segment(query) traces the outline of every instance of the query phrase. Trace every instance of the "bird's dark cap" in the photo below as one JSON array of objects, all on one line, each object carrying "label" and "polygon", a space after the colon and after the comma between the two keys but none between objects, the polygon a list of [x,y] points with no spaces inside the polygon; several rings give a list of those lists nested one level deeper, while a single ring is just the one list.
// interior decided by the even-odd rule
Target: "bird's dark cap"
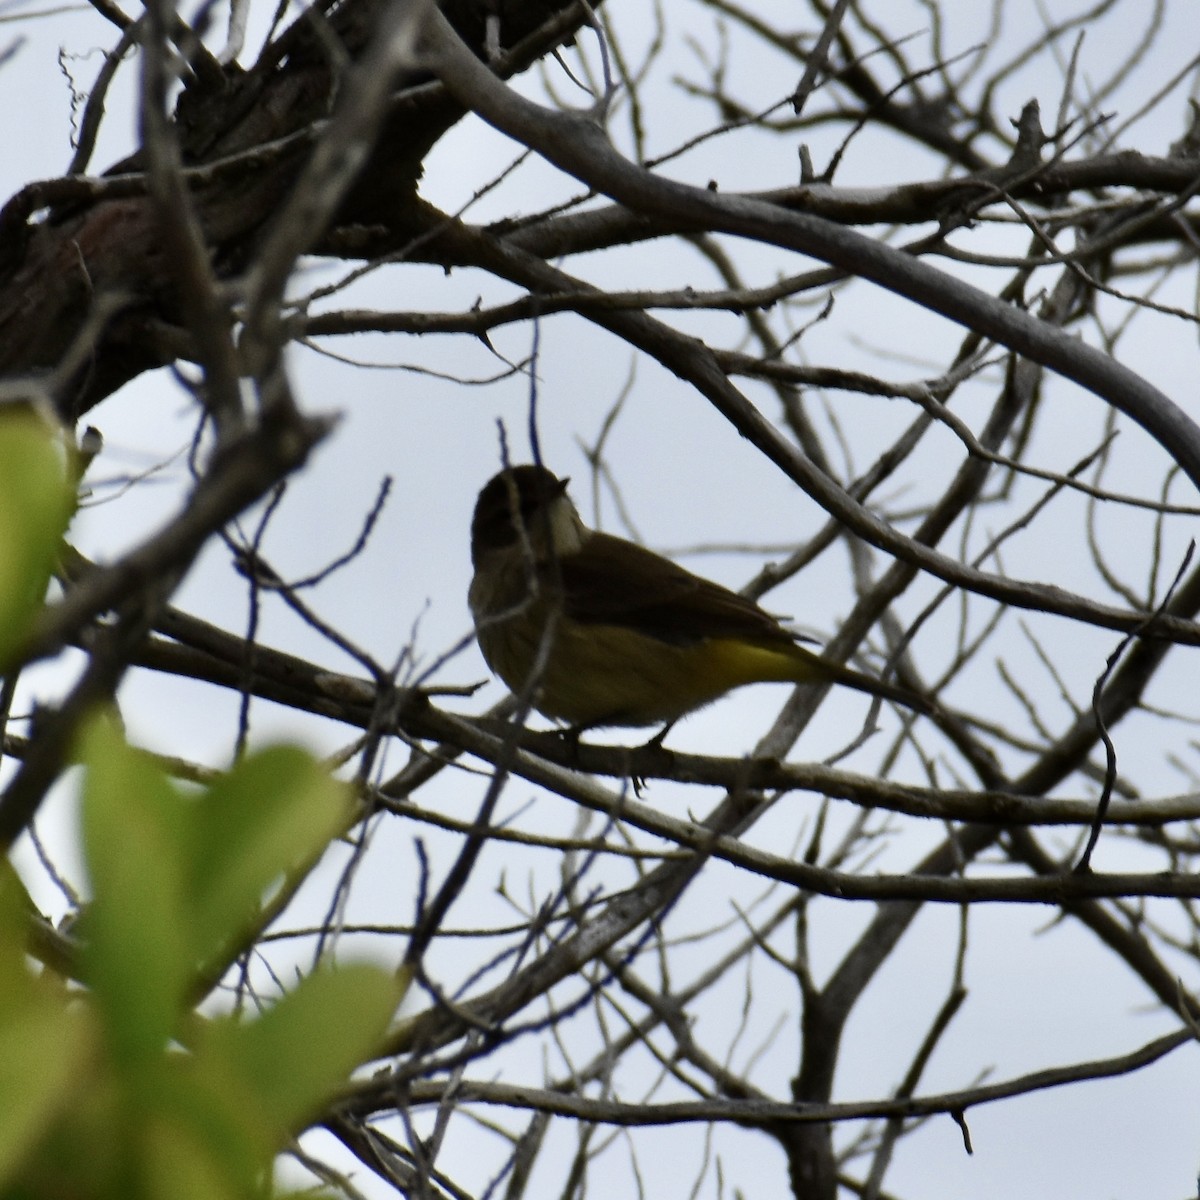
[{"label": "bird's dark cap", "polygon": [[543,466],[528,464],[508,468],[493,477],[480,492],[474,511],[471,530],[471,550],[473,562],[477,565],[481,554],[491,549],[499,549],[515,543],[536,518],[536,514],[565,493],[569,479],[560,479]]}]

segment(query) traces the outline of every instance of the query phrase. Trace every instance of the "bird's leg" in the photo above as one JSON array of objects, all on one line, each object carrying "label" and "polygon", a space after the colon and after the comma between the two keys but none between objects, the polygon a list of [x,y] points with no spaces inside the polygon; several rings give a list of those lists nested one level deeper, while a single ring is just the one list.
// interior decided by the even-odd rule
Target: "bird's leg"
[{"label": "bird's leg", "polygon": [[582,735],[592,726],[584,722],[572,722],[558,731],[564,745],[574,760],[578,761]]},{"label": "bird's leg", "polygon": [[[631,757],[638,758],[651,754],[670,754],[664,750],[663,742],[677,721],[673,720],[667,722],[649,739],[642,745],[632,751]],[[636,796],[640,799],[646,782],[644,777],[631,770],[630,779]]]},{"label": "bird's leg", "polygon": [[666,737],[677,722],[677,720],[672,720],[665,723],[662,728],[643,744],[640,750],[661,750]]}]

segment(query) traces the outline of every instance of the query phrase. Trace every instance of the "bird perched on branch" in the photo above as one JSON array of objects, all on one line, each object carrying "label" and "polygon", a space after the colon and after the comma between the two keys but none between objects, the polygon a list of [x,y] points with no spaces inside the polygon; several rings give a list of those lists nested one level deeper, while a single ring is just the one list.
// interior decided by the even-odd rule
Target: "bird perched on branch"
[{"label": "bird perched on branch", "polygon": [[756,603],[634,543],[586,527],[566,492],[567,483],[539,465],[506,468],[487,483],[477,500],[470,533],[474,575],[468,595],[479,644],[487,664],[515,694],[526,697],[540,713],[576,727],[669,725],[739,686],[758,682],[837,683],[927,713],[933,708],[924,698],[819,656]]}]

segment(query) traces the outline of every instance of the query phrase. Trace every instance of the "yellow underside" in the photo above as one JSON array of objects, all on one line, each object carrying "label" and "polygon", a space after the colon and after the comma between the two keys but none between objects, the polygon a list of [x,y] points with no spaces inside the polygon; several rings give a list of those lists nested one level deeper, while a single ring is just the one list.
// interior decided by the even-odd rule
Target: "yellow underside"
[{"label": "yellow underside", "polygon": [[[713,639],[688,645],[673,645],[620,627],[583,625],[562,620],[533,700],[543,714],[581,725],[652,725],[672,721],[709,703],[734,688],[757,682],[811,682],[829,675],[813,654],[799,646],[754,644],[728,639]],[[537,657],[539,624],[516,616],[480,631],[480,645],[489,664],[514,692],[522,693]]]}]

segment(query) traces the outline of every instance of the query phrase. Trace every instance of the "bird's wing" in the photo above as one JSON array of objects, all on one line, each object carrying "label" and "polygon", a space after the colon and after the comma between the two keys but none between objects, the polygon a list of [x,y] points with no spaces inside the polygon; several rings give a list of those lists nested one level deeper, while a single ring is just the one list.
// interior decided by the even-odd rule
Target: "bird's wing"
[{"label": "bird's wing", "polygon": [[605,624],[631,627],[667,642],[685,644],[708,638],[734,637],[792,646],[794,637],[753,601],[690,572],[667,559],[632,543],[598,532],[587,539],[579,553],[564,556],[560,562],[565,615],[584,624]]},{"label": "bird's wing", "polygon": [[624,626],[679,646],[713,638],[732,638],[789,651],[789,656],[810,666],[814,678],[831,680],[872,695],[881,696],[926,714],[936,713],[936,704],[925,697],[827,660],[796,644],[797,638],[756,603],[635,544],[599,533],[590,536],[579,553],[564,556],[560,561],[564,615],[583,624]]}]

